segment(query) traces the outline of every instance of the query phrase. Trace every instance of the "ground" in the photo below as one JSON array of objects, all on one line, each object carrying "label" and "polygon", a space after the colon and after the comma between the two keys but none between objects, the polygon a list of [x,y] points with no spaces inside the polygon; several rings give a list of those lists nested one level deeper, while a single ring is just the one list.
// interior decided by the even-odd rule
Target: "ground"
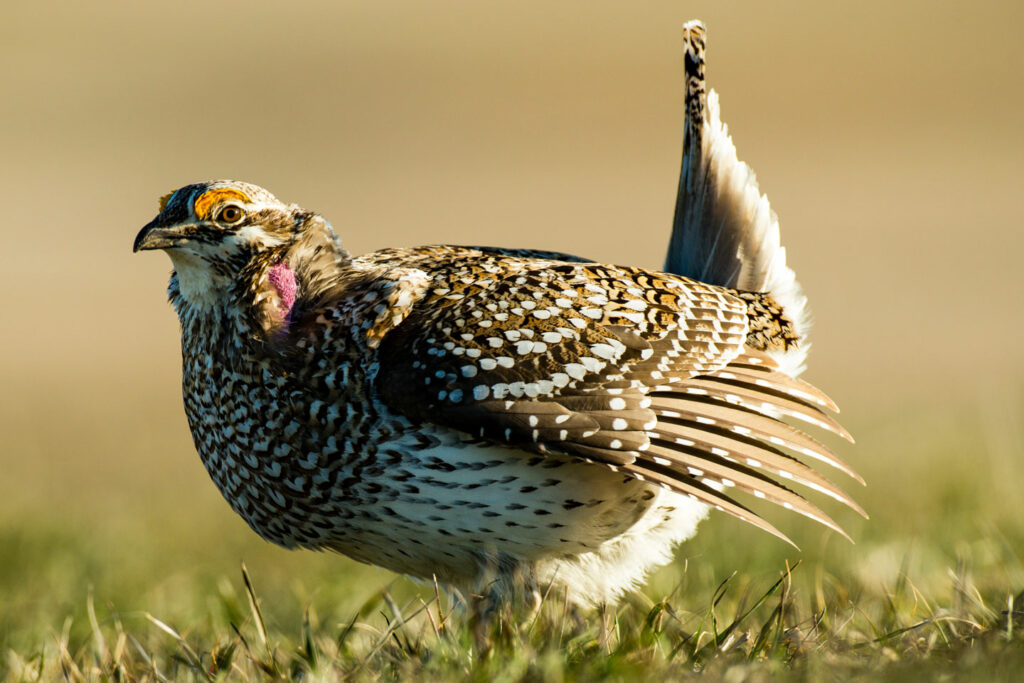
[{"label": "ground", "polygon": [[[937,407],[926,404],[899,418],[846,416],[861,444],[851,449],[870,486],[856,491],[872,519],[841,516],[856,544],[797,520],[777,519],[802,548],[799,552],[724,515],[714,516],[643,591],[616,608],[593,613],[573,613],[560,595],[548,594],[535,620],[511,614],[495,622],[488,652],[481,652],[466,615],[444,592],[333,555],[279,550],[262,542],[229,513],[170,422],[166,435],[141,430],[129,438],[141,455],[179,464],[133,482],[114,472],[91,473],[112,488],[102,496],[84,474],[55,488],[47,499],[20,503],[22,517],[6,516],[0,542],[0,671],[13,680],[80,678],[245,680],[314,674],[314,678],[500,680],[683,679],[705,673],[724,680],[975,677],[986,680],[1011,680],[1024,664],[1024,521],[1015,491],[1022,474],[1020,426],[1010,418],[1022,405]],[[148,501],[128,515],[125,501]]]}]

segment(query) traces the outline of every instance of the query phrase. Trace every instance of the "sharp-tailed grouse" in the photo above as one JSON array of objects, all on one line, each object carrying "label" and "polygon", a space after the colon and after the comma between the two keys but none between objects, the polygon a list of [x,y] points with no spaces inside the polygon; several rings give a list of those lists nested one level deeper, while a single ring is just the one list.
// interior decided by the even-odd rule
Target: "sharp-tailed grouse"
[{"label": "sharp-tailed grouse", "polygon": [[520,585],[565,585],[572,600],[587,605],[613,601],[664,562],[713,506],[780,536],[774,527],[725,493],[737,490],[786,507],[839,530],[824,512],[785,486],[798,483],[859,509],[838,487],[794,457],[797,453],[855,474],[820,443],[779,419],[794,418],[848,436],[827,413],[836,407],[819,391],[796,378],[807,350],[805,301],[779,244],[778,223],[719,120],[716,93],[704,94],[702,25],[686,26],[687,109],[679,200],[666,269],[677,274],[604,264],[564,254],[512,249],[434,246],[349,256],[325,219],[244,182],[218,181],[188,185],[162,199],[159,214],[137,236],[134,250],[165,249],[174,265],[168,292],[182,326],[184,402],[196,449],[226,500],[263,538],[286,547],[325,548],[409,575],[476,590],[485,582],[500,594]]}]

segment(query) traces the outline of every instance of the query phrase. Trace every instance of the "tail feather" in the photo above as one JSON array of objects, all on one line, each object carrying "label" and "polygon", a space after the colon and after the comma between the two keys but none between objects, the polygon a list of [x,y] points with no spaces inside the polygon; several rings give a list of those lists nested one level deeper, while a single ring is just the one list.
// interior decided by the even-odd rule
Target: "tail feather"
[{"label": "tail feather", "polygon": [[720,117],[717,92],[706,90],[704,75],[706,29],[700,21],[691,21],[684,25],[686,93],[682,163],[673,228],[665,270],[713,284],[743,290],[770,293],[794,327],[799,342],[792,349],[772,354],[787,374],[795,376],[803,370],[809,345],[806,336],[810,323],[805,297],[793,271],[787,266],[785,250],[781,245],[778,220],[765,195],[761,194],[753,170],[738,159],[735,147]]}]

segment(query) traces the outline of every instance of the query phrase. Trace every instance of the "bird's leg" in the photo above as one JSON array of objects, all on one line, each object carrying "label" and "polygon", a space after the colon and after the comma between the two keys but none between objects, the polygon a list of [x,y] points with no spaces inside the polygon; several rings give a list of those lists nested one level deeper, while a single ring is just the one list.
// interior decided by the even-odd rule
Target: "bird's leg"
[{"label": "bird's leg", "polygon": [[543,597],[537,584],[535,571],[530,567],[524,567],[521,569],[522,577],[522,604],[525,610],[522,619],[519,620],[519,631],[523,632],[529,628],[537,618],[543,603]]},{"label": "bird's leg", "polygon": [[526,596],[527,601],[528,611],[521,623],[521,629],[527,628],[538,617],[542,604],[542,595],[535,585],[529,591]]},{"label": "bird's leg", "polygon": [[471,613],[470,618],[477,647],[482,656],[495,644],[495,635],[503,635],[506,639],[524,631],[538,615],[542,604],[542,597],[537,584],[533,563],[524,562],[503,553],[488,552],[479,584],[480,588],[472,594]]},{"label": "bird's leg", "polygon": [[480,659],[485,659],[493,644],[492,637],[493,628],[492,623],[497,606],[496,597],[488,590],[481,594],[475,594],[471,596],[470,611],[470,622],[474,640],[475,649]]},{"label": "bird's leg", "polygon": [[493,619],[501,600],[501,591],[507,584],[502,580],[499,553],[492,548],[482,553],[481,571],[477,583],[477,589],[470,592],[470,623],[478,656],[482,659],[486,657],[492,645]]}]

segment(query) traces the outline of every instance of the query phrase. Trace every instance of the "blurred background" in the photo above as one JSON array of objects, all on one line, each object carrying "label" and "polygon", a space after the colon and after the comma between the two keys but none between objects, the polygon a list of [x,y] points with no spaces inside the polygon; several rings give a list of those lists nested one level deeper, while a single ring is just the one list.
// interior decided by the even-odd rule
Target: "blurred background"
[{"label": "blurred background", "polygon": [[[660,267],[672,220],[681,141],[681,23],[701,17],[709,28],[708,73],[741,158],[751,164],[781,221],[783,241],[816,316],[808,378],[836,399],[858,444],[837,449],[870,483],[856,494],[873,516],[869,523],[827,506],[857,541],[856,547],[780,513],[771,517],[815,562],[867,572],[865,581],[888,581],[902,568],[939,587],[957,557],[1005,557],[1024,545],[1024,349],[1024,83],[1024,3],[935,1],[831,3],[791,0],[769,3],[470,0],[258,2],[89,3],[7,0],[0,10],[0,313],[0,643],[29,642],[59,628],[65,616],[80,614],[90,588],[100,602],[172,616],[236,580],[239,560],[245,560],[268,600],[284,595],[278,619],[299,619],[302,601],[316,600],[339,613],[393,578],[339,557],[281,551],[262,542],[224,505],[193,450],[181,404],[178,323],[164,296],[170,262],[162,253],[131,254],[132,238],[156,212],[158,197],[189,182],[224,177],[252,181],[329,218],[351,251],[441,242],[548,248],[624,264]],[[652,588],[671,587],[683,561],[718,579],[739,568],[768,575],[800,554],[729,519],[715,518]],[[1021,570],[996,561],[987,569],[1024,588]],[[36,614],[29,632],[19,614]]]}]

